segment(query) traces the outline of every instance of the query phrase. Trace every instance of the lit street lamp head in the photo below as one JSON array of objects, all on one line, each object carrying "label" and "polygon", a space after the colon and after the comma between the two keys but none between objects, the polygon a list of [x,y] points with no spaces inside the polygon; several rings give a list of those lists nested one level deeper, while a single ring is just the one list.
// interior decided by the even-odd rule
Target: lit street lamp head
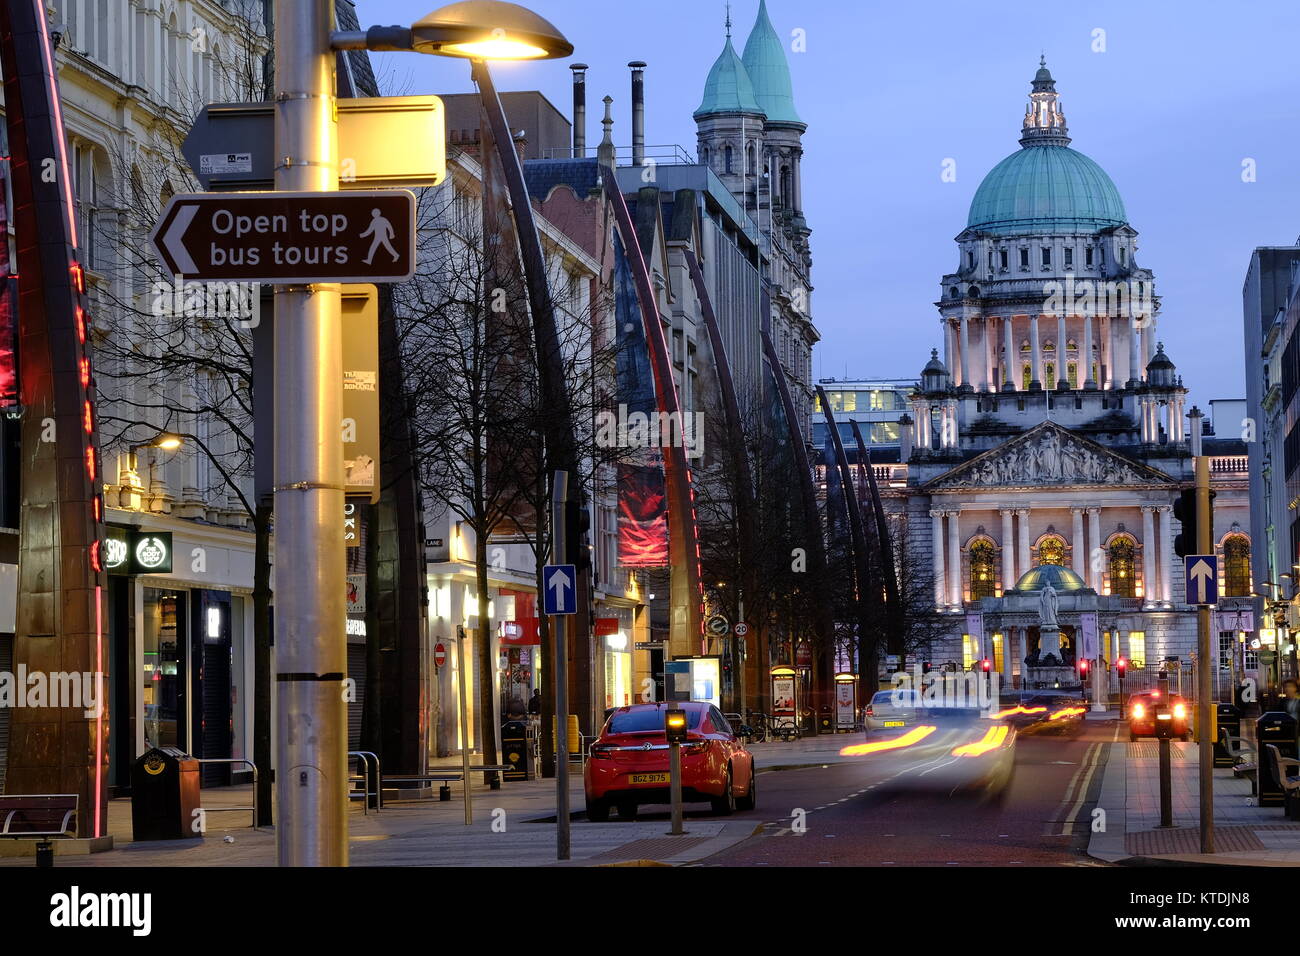
[{"label": "lit street lamp head", "polygon": [[573,47],[554,25],[539,15],[519,5],[498,0],[462,0],[429,13],[411,27],[412,46],[418,52],[475,59],[542,59],[566,57],[572,54]]}]

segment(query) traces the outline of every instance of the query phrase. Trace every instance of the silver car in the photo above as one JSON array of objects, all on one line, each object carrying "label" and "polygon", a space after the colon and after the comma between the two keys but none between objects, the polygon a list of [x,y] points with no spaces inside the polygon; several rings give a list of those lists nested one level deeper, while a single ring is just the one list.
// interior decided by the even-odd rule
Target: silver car
[{"label": "silver car", "polygon": [[910,727],[915,721],[918,705],[917,690],[900,688],[877,691],[873,696],[864,713],[864,723],[867,731],[888,730]]}]

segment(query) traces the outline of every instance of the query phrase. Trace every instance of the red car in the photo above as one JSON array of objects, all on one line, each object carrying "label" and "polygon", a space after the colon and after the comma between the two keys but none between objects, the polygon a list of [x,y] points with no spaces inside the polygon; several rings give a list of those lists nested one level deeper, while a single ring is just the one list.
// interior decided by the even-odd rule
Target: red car
[{"label": "red car", "polygon": [[620,818],[635,819],[638,805],[670,803],[669,750],[664,727],[664,710],[674,707],[687,711],[687,742],[681,745],[682,793],[683,802],[710,802],[715,813],[724,815],[736,810],[752,810],[756,801],[756,772],[752,755],[741,743],[722,714],[708,703],[691,701],[640,704],[618,708],[611,713],[597,741],[593,743],[584,773],[587,818],[592,821],[607,821],[611,807],[617,807]]},{"label": "red car", "polygon": [[[1129,725],[1130,741],[1135,741],[1142,737],[1155,737],[1155,705],[1161,702],[1161,693],[1157,688],[1150,691],[1131,695],[1127,707],[1127,717]],[[1164,702],[1172,718],[1172,736],[1186,742],[1189,738],[1188,719],[1190,715],[1190,708],[1184,698],[1176,694],[1169,694]]]}]

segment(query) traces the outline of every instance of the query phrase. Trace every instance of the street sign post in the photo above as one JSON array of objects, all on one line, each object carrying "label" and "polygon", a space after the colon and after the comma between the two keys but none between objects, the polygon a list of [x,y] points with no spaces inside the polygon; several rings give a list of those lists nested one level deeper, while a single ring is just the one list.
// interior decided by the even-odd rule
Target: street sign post
[{"label": "street sign post", "polygon": [[[445,179],[446,130],[444,105],[436,95],[336,99],[340,190],[436,186]],[[274,102],[209,104],[198,114],[182,146],[182,152],[204,189],[216,191],[271,189],[277,160],[274,141]]]},{"label": "street sign post", "polygon": [[178,194],[170,200],[150,237],[159,257],[170,274],[187,279],[295,284],[328,283],[406,282],[413,276],[415,263],[415,197],[409,190],[373,190],[348,192],[268,192],[264,193]]},{"label": "street sign post", "polygon": [[576,584],[577,578],[575,566],[570,564],[544,566],[543,582],[545,587],[544,604],[544,613],[548,615],[576,615]]},{"label": "street sign post", "polygon": [[1185,560],[1186,590],[1188,604],[1203,605],[1213,605],[1218,603],[1217,555],[1189,555]]}]

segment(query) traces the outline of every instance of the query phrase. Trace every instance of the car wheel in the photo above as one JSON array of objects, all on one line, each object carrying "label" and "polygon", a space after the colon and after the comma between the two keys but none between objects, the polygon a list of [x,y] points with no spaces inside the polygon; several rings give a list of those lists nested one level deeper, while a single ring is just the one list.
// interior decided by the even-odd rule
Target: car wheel
[{"label": "car wheel", "polygon": [[732,784],[732,767],[728,765],[724,782],[724,790],[722,795],[711,799],[712,809],[715,815],[730,815],[736,808],[736,801]]},{"label": "car wheel", "polygon": [[1138,735],[1130,731],[1130,742],[1136,742],[1138,739]]},{"label": "car wheel", "polygon": [[751,811],[755,809],[756,805],[756,769],[752,768],[749,780],[749,785],[745,796],[736,799],[736,809],[743,811]]},{"label": "car wheel", "polygon": [[594,822],[605,822],[609,819],[610,806],[609,801],[597,799],[588,799],[586,802],[586,815],[589,821]]},{"label": "car wheel", "polygon": [[636,803],[630,802],[621,802],[617,804],[617,811],[619,819],[629,821],[637,819],[638,807]]}]

